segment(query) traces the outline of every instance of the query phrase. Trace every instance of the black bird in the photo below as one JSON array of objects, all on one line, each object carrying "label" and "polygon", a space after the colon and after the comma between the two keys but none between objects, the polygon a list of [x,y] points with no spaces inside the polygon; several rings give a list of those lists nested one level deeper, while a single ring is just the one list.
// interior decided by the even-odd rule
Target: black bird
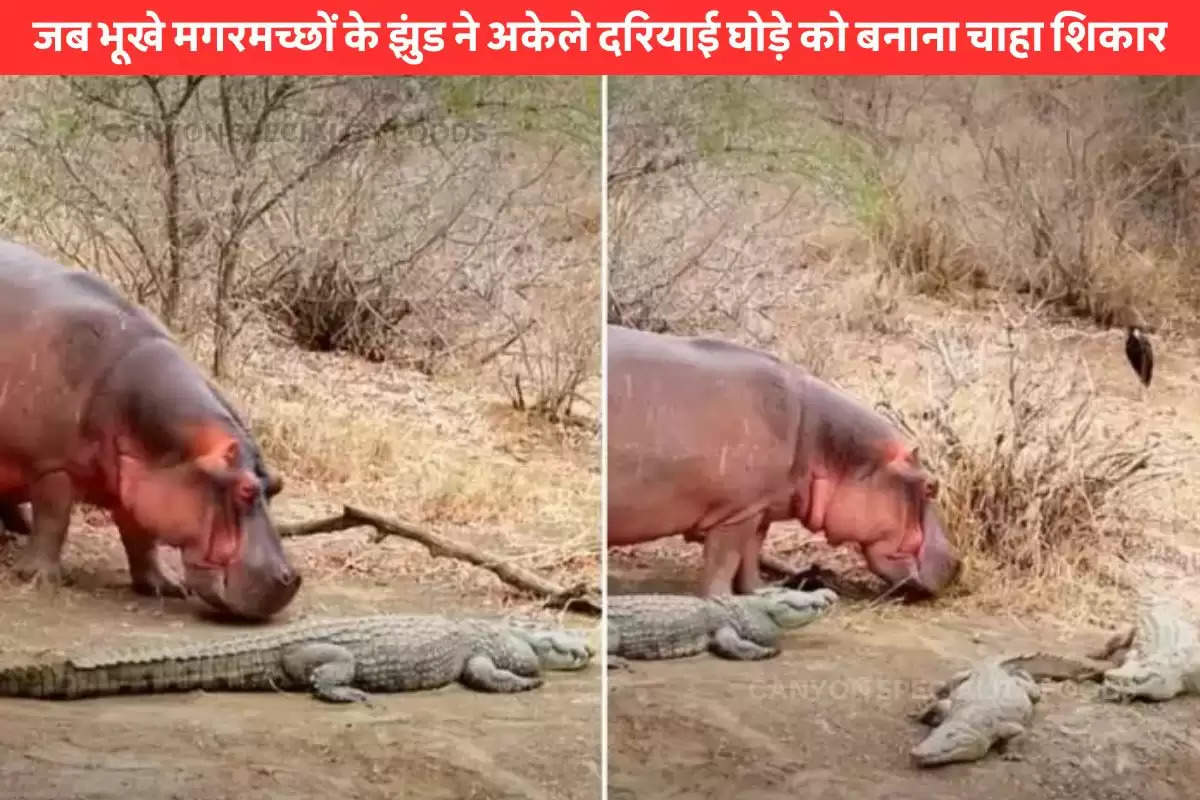
[{"label": "black bird", "polygon": [[1129,362],[1143,385],[1147,387],[1150,385],[1153,371],[1153,352],[1151,343],[1143,330],[1137,326],[1129,326],[1125,346],[1125,351]]}]

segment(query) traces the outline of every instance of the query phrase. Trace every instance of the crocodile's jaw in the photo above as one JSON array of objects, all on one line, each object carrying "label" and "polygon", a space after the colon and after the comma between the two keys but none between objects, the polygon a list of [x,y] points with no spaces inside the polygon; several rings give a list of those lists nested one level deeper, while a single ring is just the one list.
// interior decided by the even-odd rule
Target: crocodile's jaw
[{"label": "crocodile's jaw", "polygon": [[973,761],[981,758],[991,749],[992,741],[987,734],[959,721],[949,721],[937,728],[910,751],[911,758],[920,766],[933,766],[962,761]]},{"label": "crocodile's jaw", "polygon": [[1150,665],[1138,663],[1131,663],[1109,670],[1105,673],[1103,686],[1106,692],[1119,698],[1129,699],[1138,698],[1156,701],[1163,701],[1171,699],[1183,692],[1184,688],[1181,671],[1167,669],[1160,665]]},{"label": "crocodile's jaw", "polygon": [[542,631],[540,632],[523,632],[523,636],[535,652],[541,668],[546,670],[569,671],[579,670],[587,666],[595,654],[595,649],[585,637],[564,631]]},{"label": "crocodile's jaw", "polygon": [[765,610],[775,624],[784,629],[793,629],[806,626],[824,616],[831,611],[837,600],[837,595],[829,589],[819,589],[812,591],[790,590],[772,595],[764,595],[762,601],[765,605]]}]

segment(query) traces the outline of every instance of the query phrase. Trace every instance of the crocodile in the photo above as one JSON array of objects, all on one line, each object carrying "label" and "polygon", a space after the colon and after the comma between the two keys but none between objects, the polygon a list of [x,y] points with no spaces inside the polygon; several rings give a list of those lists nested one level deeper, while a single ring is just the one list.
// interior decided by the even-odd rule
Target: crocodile
[{"label": "crocodile", "polygon": [[[1174,600],[1164,598],[1142,601],[1136,625],[1127,626],[1109,637],[1104,646],[1082,657],[1065,655],[1042,651],[1018,654],[999,659],[997,663],[1009,670],[1023,670],[1036,680],[1091,682],[1101,683],[1100,697],[1109,700],[1131,699],[1166,700],[1184,693],[1200,693],[1200,629]],[[951,678],[951,685],[962,678],[963,672]],[[947,687],[943,685],[937,692],[943,695]]]},{"label": "crocodile", "polygon": [[925,767],[982,759],[995,745],[1002,749],[1011,739],[1025,733],[1033,719],[1034,705],[1041,699],[1041,691],[1033,677],[1027,672],[994,658],[985,660],[958,675],[939,690],[938,694],[918,716],[921,722],[936,727],[909,752],[915,764]]},{"label": "crocodile", "polygon": [[105,695],[206,690],[247,691],[309,691],[316,699],[335,703],[370,702],[370,693],[435,689],[456,681],[473,690],[504,693],[532,690],[542,685],[541,670],[577,670],[587,666],[595,652],[579,635],[520,620],[491,620],[414,614],[373,616],[308,621],[205,642],[97,652],[47,663],[31,663],[0,668],[0,696],[54,699],[73,699]]},{"label": "crocodile", "polygon": [[777,643],[782,631],[806,626],[829,612],[836,603],[837,595],[831,590],[823,588],[812,591],[767,587],[748,595],[720,595],[708,598],[690,595],[651,594],[609,596],[607,604],[607,649],[610,667],[625,666],[624,659],[655,660],[685,657],[709,651],[718,656],[734,660],[761,660],[779,655]]},{"label": "crocodile", "polygon": [[1200,694],[1200,630],[1177,601],[1166,598],[1143,603],[1135,626],[1128,635],[1129,647],[1120,664],[1106,671],[1103,677],[1102,697],[1109,700],[1131,700],[1166,701],[1183,694]]}]

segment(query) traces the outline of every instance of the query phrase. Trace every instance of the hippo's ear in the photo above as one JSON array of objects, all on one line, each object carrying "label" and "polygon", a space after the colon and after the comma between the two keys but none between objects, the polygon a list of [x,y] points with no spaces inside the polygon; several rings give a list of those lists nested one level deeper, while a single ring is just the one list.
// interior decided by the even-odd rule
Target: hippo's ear
[{"label": "hippo's ear", "polygon": [[238,463],[240,455],[240,447],[236,439],[230,438],[210,451],[196,458],[195,463],[199,468],[214,478],[223,479],[233,478],[232,472]]}]

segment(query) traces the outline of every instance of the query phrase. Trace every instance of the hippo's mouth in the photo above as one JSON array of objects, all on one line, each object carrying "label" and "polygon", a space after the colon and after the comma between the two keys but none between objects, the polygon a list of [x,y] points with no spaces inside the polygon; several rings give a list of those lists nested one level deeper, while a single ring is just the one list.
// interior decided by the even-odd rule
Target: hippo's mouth
[{"label": "hippo's mouth", "polygon": [[185,562],[185,576],[187,588],[215,610],[241,619],[261,621],[271,617],[289,603],[298,591],[302,581],[298,574],[290,573],[290,578],[264,587],[255,582],[248,582],[245,577],[236,571],[236,565],[224,568],[190,565]]},{"label": "hippo's mouth", "polygon": [[922,542],[917,555],[916,574],[904,587],[907,592],[923,597],[936,597],[948,586],[956,581],[961,569],[961,561],[951,549],[938,510],[933,502],[925,502],[922,520]]},{"label": "hippo's mouth", "polygon": [[226,581],[223,569],[207,565],[193,565],[185,563],[186,582],[188,589],[210,606],[219,611],[228,612],[233,612],[225,600],[226,594]]}]

